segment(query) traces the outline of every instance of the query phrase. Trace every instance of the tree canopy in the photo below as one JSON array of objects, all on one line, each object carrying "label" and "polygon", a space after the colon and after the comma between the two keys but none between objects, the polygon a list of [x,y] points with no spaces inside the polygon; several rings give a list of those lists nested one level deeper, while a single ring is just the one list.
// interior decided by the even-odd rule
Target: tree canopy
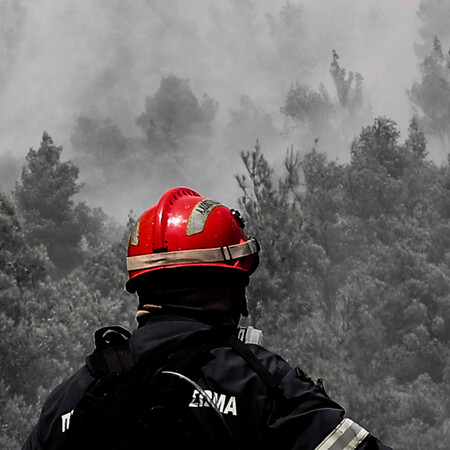
[{"label": "tree canopy", "polygon": [[[242,154],[246,173],[237,177],[243,193],[240,203],[248,218],[251,233],[259,238],[262,247],[261,264],[250,286],[249,301],[253,309],[253,321],[266,331],[269,345],[293,361],[303,360],[309,372],[324,378],[331,395],[345,405],[350,414],[395,448],[445,448],[448,437],[448,418],[450,403],[441,401],[449,396],[448,378],[450,355],[447,346],[450,318],[450,278],[448,226],[449,165],[439,167],[427,160],[423,133],[413,118],[405,143],[399,142],[400,133],[392,120],[379,116],[372,125],[364,128],[351,145],[351,163],[338,165],[314,150],[301,159],[290,148],[286,158],[286,172],[275,184],[274,172],[264,157],[259,143],[253,151]],[[421,423],[420,434],[412,432],[412,423]]]},{"label": "tree canopy", "polygon": [[[362,75],[343,66],[344,57],[332,50],[329,68],[331,88],[311,87],[307,78],[314,61],[306,44],[307,26],[302,5],[287,2],[277,14],[266,16],[271,39],[260,43],[250,2],[233,2],[228,9],[211,5],[211,13],[232,19],[239,12],[239,24],[218,19],[216,25],[247,38],[252,42],[236,54],[247,59],[248,48],[268,47],[261,68],[277,65],[280,69],[273,86],[284,93],[276,107],[281,117],[272,116],[247,95],[239,96],[221,136],[227,149],[243,150],[236,180],[240,206],[247,220],[248,234],[256,236],[262,247],[260,268],[254,273],[248,291],[251,324],[265,330],[266,346],[323,380],[330,395],[345,406],[350,416],[396,449],[447,449],[450,438],[450,223],[450,159],[440,165],[429,159],[430,141],[436,135],[445,150],[450,136],[450,60],[441,43],[446,41],[445,18],[450,10],[445,1],[421,0],[419,12],[424,42],[419,80],[407,91],[415,110],[404,140],[396,123],[387,116],[366,120],[367,103]],[[22,175],[12,192],[0,192],[0,315],[2,372],[0,376],[0,448],[18,449],[35,422],[43,401],[52,388],[83,364],[84,357],[92,350],[91,333],[101,326],[120,323],[134,328],[134,299],[124,292],[127,235],[135,219],[131,212],[127,223],[119,224],[92,203],[78,200],[89,188],[87,198],[116,203],[116,196],[139,192],[148,201],[148,190],[173,181],[221,187],[233,158],[218,154],[215,130],[219,104],[208,95],[196,96],[186,78],[166,74],[145,101],[144,110],[135,120],[140,135],[130,138],[111,119],[78,115],[71,139],[75,159],[63,161],[63,146],[57,146],[45,131],[39,149],[30,149],[23,164]],[[283,134],[289,144],[283,160],[271,137]],[[345,151],[346,163],[331,159],[325,152],[335,155]],[[5,159],[2,175],[16,165]]]},{"label": "tree canopy", "polygon": [[139,116],[136,122],[146,134],[148,144],[155,153],[167,150],[175,150],[179,148],[181,143],[186,137],[199,135],[210,134],[211,126],[217,111],[217,103],[206,95],[200,100],[193,94],[187,80],[171,75],[162,78],[160,86],[153,96],[147,98],[145,104],[145,112]]},{"label": "tree canopy", "polygon": [[321,82],[317,91],[312,88],[307,84],[298,81],[291,85],[281,111],[287,118],[291,119],[294,129],[299,129],[311,142],[320,140],[325,142],[325,148],[332,145],[341,149],[347,148],[350,141],[362,125],[367,115],[367,106],[364,100],[364,81],[362,75],[357,72],[347,70],[339,64],[339,55],[333,49],[330,67],[330,73],[335,90],[334,95],[330,94]]},{"label": "tree canopy", "polygon": [[435,36],[433,47],[431,51],[424,59],[421,65],[421,81],[414,83],[409,93],[410,99],[419,111],[420,115],[420,120],[427,134],[436,135],[439,139],[444,150],[450,134],[450,129],[449,125],[450,117],[450,59],[449,55],[444,55],[442,49],[439,39]]}]

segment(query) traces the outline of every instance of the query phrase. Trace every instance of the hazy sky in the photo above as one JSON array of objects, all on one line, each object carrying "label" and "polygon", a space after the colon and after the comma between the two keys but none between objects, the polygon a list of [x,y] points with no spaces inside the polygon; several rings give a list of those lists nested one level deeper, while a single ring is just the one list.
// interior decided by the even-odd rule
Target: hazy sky
[{"label": "hazy sky", "polygon": [[[419,75],[418,60],[414,53],[414,43],[419,41],[417,11],[420,0],[306,0],[292,3],[302,4],[305,28],[298,37],[298,45],[310,52],[314,67],[310,75],[303,73],[302,67],[281,63],[281,59],[269,58],[268,47],[272,45],[268,16],[277,21],[281,7],[287,2],[279,0],[215,0],[79,0],[3,0],[0,4],[1,59],[0,90],[1,107],[0,155],[11,154],[23,158],[30,147],[38,147],[44,130],[48,131],[58,145],[63,145],[66,158],[71,156],[70,138],[76,118],[81,114],[111,117],[129,137],[140,133],[134,121],[143,112],[145,97],[156,92],[162,76],[172,74],[189,80],[193,92],[199,98],[205,93],[219,102],[219,119],[225,121],[230,109],[235,108],[241,95],[246,94],[277,119],[289,86],[296,81],[306,82],[316,90],[320,83],[330,86],[329,66],[333,48],[338,52],[343,68],[361,73],[365,80],[366,92],[374,114],[392,117],[404,132],[410,119],[410,105],[405,92]],[[234,172],[226,175],[232,182]]]}]

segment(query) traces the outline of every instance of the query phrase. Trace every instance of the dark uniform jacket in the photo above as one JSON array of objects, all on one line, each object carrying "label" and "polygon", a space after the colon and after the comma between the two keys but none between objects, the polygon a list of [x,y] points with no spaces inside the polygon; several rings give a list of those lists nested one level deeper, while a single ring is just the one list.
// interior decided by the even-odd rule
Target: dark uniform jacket
[{"label": "dark uniform jacket", "polygon": [[[258,345],[249,344],[250,348],[267,369],[280,378],[280,389],[283,401],[277,400],[262,379],[232,347],[219,347],[212,350],[213,358],[202,367],[200,379],[195,380],[214,401],[235,438],[240,449],[256,449],[353,450],[389,449],[358,424],[345,417],[344,409],[334,402],[300,370],[292,368],[279,356]],[[64,437],[69,437],[70,419],[84,392],[93,380],[85,366],[52,392],[44,405],[39,422],[22,449],[46,449],[49,441],[64,442]],[[171,342],[182,339],[195,332],[209,328],[206,324],[187,318],[166,316],[150,320],[147,324],[134,332],[130,340],[130,347],[135,362]],[[194,390],[189,409],[201,419],[209,406],[198,391]]]}]

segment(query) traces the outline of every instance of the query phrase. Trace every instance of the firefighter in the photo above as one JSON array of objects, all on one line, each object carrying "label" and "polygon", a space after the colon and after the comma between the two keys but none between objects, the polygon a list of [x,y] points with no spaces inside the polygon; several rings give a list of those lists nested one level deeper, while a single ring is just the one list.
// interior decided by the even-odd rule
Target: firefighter
[{"label": "firefighter", "polygon": [[[293,368],[280,357],[260,346],[260,332],[250,328],[238,329],[240,316],[247,316],[246,287],[259,262],[259,246],[257,240],[245,234],[243,221],[238,211],[231,209],[188,188],[178,186],[164,193],[157,204],[144,212],[136,223],[129,240],[127,260],[128,276],[126,291],[137,294],[139,304],[136,317],[138,325],[126,346],[130,358],[123,358],[118,366],[143,366],[164,353],[177,354],[173,348],[195,335],[217,330],[222,339],[208,349],[206,359],[197,354],[198,366],[187,378],[181,371],[158,370],[162,373],[187,380],[189,392],[184,411],[188,411],[190,424],[197,424],[210,441],[203,448],[252,448],[360,450],[389,449],[359,424],[346,417],[343,408],[330,399],[322,387],[317,385],[299,367]],[[90,386],[97,385],[91,363],[87,365],[56,389],[46,401],[39,421],[23,449],[43,449],[72,448],[77,435],[83,434],[74,420]],[[155,418],[147,420],[145,408],[140,406],[139,421],[145,428],[141,434],[151,448],[160,427],[155,427]],[[118,436],[130,433],[130,426],[115,425],[106,432],[111,437],[107,448],[137,448],[124,446]],[[176,448],[168,443],[182,434],[174,429],[162,436],[163,448]],[[151,404],[151,398],[139,397],[143,403]],[[90,437],[81,448],[89,448]],[[114,409],[114,403],[101,411]],[[105,433],[94,427],[94,433]],[[94,414],[98,417],[108,412]],[[183,436],[181,442],[189,442]]]}]

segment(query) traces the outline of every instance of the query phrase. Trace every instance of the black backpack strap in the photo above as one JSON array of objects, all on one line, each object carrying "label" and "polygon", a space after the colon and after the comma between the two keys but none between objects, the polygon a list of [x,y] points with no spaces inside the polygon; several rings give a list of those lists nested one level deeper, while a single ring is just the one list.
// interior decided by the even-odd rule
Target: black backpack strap
[{"label": "black backpack strap", "polygon": [[128,343],[131,333],[125,328],[119,326],[103,327],[94,333],[94,339],[96,347],[93,353],[86,357],[86,365],[91,375],[94,379],[98,379],[107,374],[112,374],[116,375],[126,373],[134,367],[134,363]]},{"label": "black backpack strap", "polygon": [[[226,342],[239,354],[270,388],[275,388],[279,386],[281,377],[274,374],[267,369],[247,345],[234,335],[225,333],[219,329],[213,328],[196,332],[189,336],[164,348],[160,353],[169,355],[166,362],[161,368],[177,371],[184,367],[189,360],[189,365],[200,361],[208,351]],[[135,364],[128,344],[131,333],[123,327],[117,326],[103,327],[95,332],[94,337],[96,348],[94,352],[86,358],[86,365],[91,375],[96,379],[108,374],[123,374],[131,370]],[[154,354],[151,359],[156,359]],[[179,350],[186,349],[186,351]]]},{"label": "black backpack strap", "polygon": [[281,377],[274,374],[267,369],[247,345],[232,334],[228,339],[228,342],[231,346],[250,366],[255,372],[259,375],[263,382],[271,388],[275,388],[279,387],[281,381]]},{"label": "black backpack strap", "polygon": [[[97,380],[107,375],[122,375],[130,371],[135,365],[129,346],[129,340],[132,334],[126,329],[119,326],[110,326],[101,328],[94,333],[95,348],[94,352],[86,357],[86,365],[91,376]],[[161,356],[167,355],[166,362],[161,368],[166,366],[173,370],[180,370],[189,361],[189,366],[194,362],[199,362],[209,350],[226,342],[226,335],[218,329],[213,328],[196,332],[176,342],[164,347],[157,353],[151,355],[151,360],[156,361],[161,360]],[[198,347],[201,347],[196,351],[192,351]]]},{"label": "black backpack strap", "polygon": [[[247,345],[235,336],[216,328],[201,330],[170,344],[135,364],[128,344],[131,333],[120,327],[104,327],[94,334],[96,347],[93,353],[85,359],[89,371],[95,380],[83,397],[73,419],[82,424],[90,422],[89,418],[100,416],[99,411],[112,411],[111,415],[104,416],[114,418],[116,404],[133,405],[134,411],[128,420],[129,431],[128,442],[136,442],[146,430],[140,428],[143,423],[152,423],[153,413],[151,400],[154,395],[164,397],[169,394],[168,405],[192,394],[184,389],[178,394],[178,384],[162,382],[161,377],[184,374],[187,378],[197,378],[198,371],[213,357],[211,350],[224,346],[229,346],[246,361],[249,366],[273,392],[277,396],[282,378],[270,372]],[[219,448],[236,448],[236,444],[232,435],[222,417],[213,416],[211,420],[217,419],[217,436],[223,445]],[[112,399],[115,406],[111,407],[111,400],[104,402],[104,392],[110,392],[111,387],[115,390]],[[128,386],[132,386],[129,392],[120,390],[120,380],[128,380]],[[86,431],[86,438],[91,435],[89,426],[81,425]],[[270,413],[269,399],[266,406],[268,416]],[[172,401],[170,395],[171,391],[177,392]],[[135,417],[138,425],[133,429]],[[76,426],[72,431],[76,434]],[[114,375],[127,375],[118,377]],[[74,438],[74,443],[79,441]],[[153,390],[148,388],[154,386]]]},{"label": "black backpack strap", "polygon": [[282,379],[289,369],[288,367],[280,372],[273,373],[266,368],[260,359],[256,356],[248,345],[233,335],[228,338],[228,343],[247,363],[250,367],[260,378],[264,382],[268,388],[270,395],[267,396],[264,408],[264,416],[268,422],[274,409],[273,401],[277,404],[286,405],[286,398],[281,388],[281,381]]},{"label": "black backpack strap", "polygon": [[116,346],[124,344],[128,342],[132,334],[129,330],[121,326],[108,326],[98,329],[94,334],[94,340],[96,349],[102,350],[112,345],[116,345]]},{"label": "black backpack strap", "polygon": [[[166,367],[176,371],[183,367],[188,359],[199,360],[208,351],[226,342],[239,354],[260,377],[266,385],[272,388],[279,386],[281,378],[268,370],[245,343],[233,335],[226,334],[220,330],[214,328],[197,332],[165,348],[160,352],[170,355],[176,355],[176,359],[168,358]],[[90,374],[97,380],[107,374],[124,374],[133,368],[135,364],[128,343],[131,333],[123,327],[115,326],[100,328],[94,335],[96,350],[86,358],[86,364]],[[190,351],[180,353],[180,349],[190,349]],[[202,348],[197,351],[191,351],[198,346]]]}]

